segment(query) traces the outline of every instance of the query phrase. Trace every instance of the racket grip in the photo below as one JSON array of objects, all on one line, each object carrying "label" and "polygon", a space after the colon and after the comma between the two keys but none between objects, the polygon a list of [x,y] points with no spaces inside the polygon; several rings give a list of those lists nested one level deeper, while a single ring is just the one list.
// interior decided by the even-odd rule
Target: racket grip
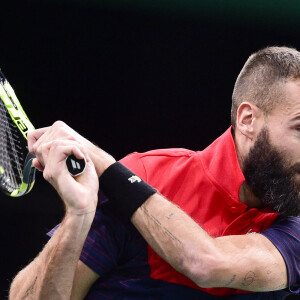
[{"label": "racket grip", "polygon": [[75,177],[83,173],[85,169],[86,165],[86,163],[85,159],[79,159],[77,158],[72,154],[66,158],[66,165],[68,169],[68,170],[73,177]]}]

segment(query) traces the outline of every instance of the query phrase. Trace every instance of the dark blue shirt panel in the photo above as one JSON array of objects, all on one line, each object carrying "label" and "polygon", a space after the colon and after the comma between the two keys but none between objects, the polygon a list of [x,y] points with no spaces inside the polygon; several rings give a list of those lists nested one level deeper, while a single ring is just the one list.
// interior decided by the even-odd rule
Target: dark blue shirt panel
[{"label": "dark blue shirt panel", "polygon": [[121,277],[130,278],[129,274],[136,274],[130,279],[135,279],[136,276],[142,276],[149,275],[150,271],[148,263],[148,254],[146,242],[131,223],[122,219],[122,216],[118,215],[111,207],[109,202],[100,193],[99,201],[95,217],[83,248],[80,258],[83,262],[97,273],[103,278],[116,274]]},{"label": "dark blue shirt panel", "polygon": [[277,248],[280,252],[283,257],[287,267],[288,275],[289,286],[288,287],[289,291],[297,295],[300,295],[300,217],[279,217],[270,228],[261,233],[269,239]]}]

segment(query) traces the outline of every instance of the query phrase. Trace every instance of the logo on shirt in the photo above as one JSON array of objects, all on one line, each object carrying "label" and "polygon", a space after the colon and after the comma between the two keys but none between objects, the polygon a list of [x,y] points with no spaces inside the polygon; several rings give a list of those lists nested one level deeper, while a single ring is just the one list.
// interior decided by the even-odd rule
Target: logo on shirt
[{"label": "logo on shirt", "polygon": [[134,175],[129,178],[128,179],[130,182],[131,183],[137,182],[141,182],[141,180],[138,176]]}]

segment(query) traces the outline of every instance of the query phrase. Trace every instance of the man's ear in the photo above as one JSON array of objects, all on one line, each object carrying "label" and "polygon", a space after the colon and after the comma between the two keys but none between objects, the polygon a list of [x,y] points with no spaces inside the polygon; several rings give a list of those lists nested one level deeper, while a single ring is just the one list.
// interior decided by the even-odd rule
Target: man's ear
[{"label": "man's ear", "polygon": [[252,140],[254,139],[261,128],[261,121],[263,114],[262,112],[257,106],[250,102],[242,102],[238,108],[237,113],[237,120],[236,129],[243,135],[247,137]]}]

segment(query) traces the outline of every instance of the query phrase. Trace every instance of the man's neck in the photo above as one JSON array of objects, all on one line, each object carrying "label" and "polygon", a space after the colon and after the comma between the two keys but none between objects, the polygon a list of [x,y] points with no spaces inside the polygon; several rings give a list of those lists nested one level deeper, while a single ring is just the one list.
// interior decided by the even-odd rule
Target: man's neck
[{"label": "man's neck", "polygon": [[245,181],[241,186],[239,190],[239,195],[240,201],[247,205],[250,208],[248,209],[255,208],[260,208],[261,206],[261,202],[253,193],[251,189],[247,183]]}]

